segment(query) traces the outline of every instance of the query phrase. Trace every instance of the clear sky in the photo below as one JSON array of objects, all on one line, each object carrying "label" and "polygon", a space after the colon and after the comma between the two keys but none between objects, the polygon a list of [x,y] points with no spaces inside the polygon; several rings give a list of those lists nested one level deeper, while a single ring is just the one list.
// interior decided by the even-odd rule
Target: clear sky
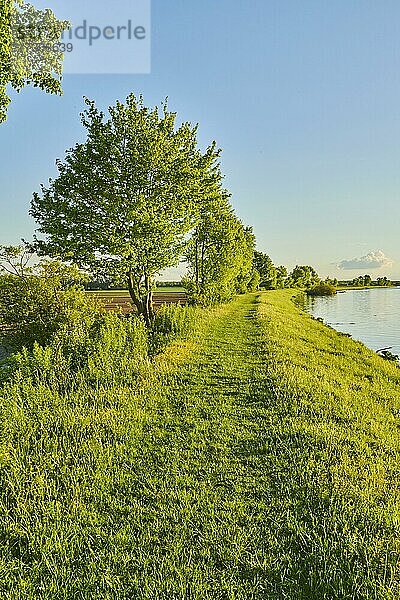
[{"label": "clear sky", "polygon": [[[368,271],[373,275],[387,275],[400,279],[400,160],[400,3],[396,0],[176,0],[152,0],[152,69],[149,75],[65,75],[63,98],[49,96],[30,88],[14,96],[7,123],[0,126],[0,243],[14,243],[32,236],[34,225],[27,215],[32,193],[56,173],[54,161],[84,135],[79,119],[84,94],[104,108],[132,92],[143,94],[148,105],[158,104],[166,95],[181,119],[200,123],[200,144],[204,145],[214,138],[223,149],[223,168],[234,205],[242,220],[254,227],[259,249],[270,254],[274,262],[292,267],[296,264],[313,264],[321,274],[349,278]],[[336,264],[358,258],[358,270],[349,270],[353,263],[345,262],[346,270],[338,270]],[[87,4],[110,5],[109,0],[91,0]],[[366,267],[381,264],[380,270]]]}]

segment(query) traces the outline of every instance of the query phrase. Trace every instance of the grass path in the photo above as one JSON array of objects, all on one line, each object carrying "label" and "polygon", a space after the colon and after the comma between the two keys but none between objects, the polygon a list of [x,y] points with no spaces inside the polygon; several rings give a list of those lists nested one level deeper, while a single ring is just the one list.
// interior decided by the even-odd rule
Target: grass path
[{"label": "grass path", "polygon": [[188,362],[176,372],[163,376],[163,392],[158,411],[141,443],[143,467],[150,478],[157,482],[149,513],[164,516],[156,522],[152,534],[156,541],[151,564],[164,566],[146,579],[146,598],[240,598],[265,597],[266,585],[263,576],[265,559],[263,555],[265,526],[262,522],[263,504],[256,491],[263,487],[263,478],[255,475],[250,456],[260,445],[260,435],[265,425],[262,414],[266,399],[263,383],[263,362],[254,296],[249,296],[224,308],[199,340],[197,350]]}]

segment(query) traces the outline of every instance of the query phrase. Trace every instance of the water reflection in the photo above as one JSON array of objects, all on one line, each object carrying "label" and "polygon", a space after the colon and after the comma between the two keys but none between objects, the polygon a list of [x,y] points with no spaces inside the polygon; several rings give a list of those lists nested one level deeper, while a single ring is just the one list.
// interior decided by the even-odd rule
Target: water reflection
[{"label": "water reflection", "polygon": [[387,347],[393,354],[400,354],[400,288],[384,288],[364,290],[351,290],[339,293],[331,297],[308,297],[305,307],[314,317],[319,318],[339,331],[350,334],[355,339],[359,340],[372,349],[376,351]]}]

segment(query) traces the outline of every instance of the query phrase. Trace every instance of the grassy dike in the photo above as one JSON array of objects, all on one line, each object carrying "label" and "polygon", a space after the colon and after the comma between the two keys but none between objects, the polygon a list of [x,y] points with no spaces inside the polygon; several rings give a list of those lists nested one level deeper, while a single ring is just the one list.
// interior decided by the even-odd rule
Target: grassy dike
[{"label": "grassy dike", "polygon": [[400,514],[398,488],[399,458],[400,371],[361,345],[313,320],[295,304],[290,290],[243,296],[232,303],[201,314],[186,339],[171,343],[153,364],[143,363],[135,385],[86,386],[82,384],[63,394],[44,383],[18,381],[0,391],[1,436],[0,463],[0,596],[14,600],[127,599],[165,600],[336,599],[392,599],[400,597],[398,523]]},{"label": "grassy dike", "polygon": [[398,479],[400,464],[400,370],[394,365],[385,361],[362,345],[314,320],[293,303],[293,296],[286,290],[262,296],[260,310],[265,348],[267,385],[271,393],[271,427],[265,449],[271,468],[269,483],[271,506],[276,506],[275,532],[271,534],[281,546],[282,558],[280,569],[283,575],[281,591],[276,597],[299,598],[400,598],[399,557],[400,500]]}]

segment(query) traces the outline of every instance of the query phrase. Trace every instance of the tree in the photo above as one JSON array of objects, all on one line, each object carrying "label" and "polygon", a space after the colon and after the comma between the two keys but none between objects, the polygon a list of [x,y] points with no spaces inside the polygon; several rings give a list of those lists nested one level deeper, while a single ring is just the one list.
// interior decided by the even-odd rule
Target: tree
[{"label": "tree", "polygon": [[259,289],[260,283],[260,276],[257,270],[253,268],[251,272],[251,276],[250,280],[248,284],[248,291],[253,292]]},{"label": "tree", "polygon": [[377,286],[385,287],[389,287],[393,285],[393,282],[389,280],[386,276],[382,277],[378,277],[376,283]]},{"label": "tree", "polygon": [[371,286],[372,282],[372,279],[370,275],[364,275],[364,286]]},{"label": "tree", "polygon": [[23,276],[31,272],[31,268],[29,264],[32,258],[32,254],[27,243],[23,245],[15,246],[0,245],[0,273],[5,273],[22,277]]},{"label": "tree", "polygon": [[364,280],[363,276],[360,276],[355,278],[351,281],[351,285],[355,287],[360,287],[364,285]]},{"label": "tree", "polygon": [[276,267],[276,280],[277,288],[284,288],[285,286],[288,275],[286,267],[281,265],[281,266]]},{"label": "tree", "polygon": [[40,10],[22,0],[0,0],[0,123],[7,118],[7,110],[10,100],[6,89],[8,85],[19,92],[27,85],[32,85],[39,88],[48,93],[62,94],[61,81],[62,77],[63,55],[60,44],[62,32],[70,26],[68,22],[58,20],[50,9]]},{"label": "tree", "polygon": [[275,289],[277,286],[277,270],[273,263],[271,259],[267,254],[257,251],[255,251],[253,264],[255,269],[257,270],[260,276],[260,286],[269,289]]},{"label": "tree", "polygon": [[338,286],[338,282],[337,278],[335,278],[333,279],[328,276],[325,280],[324,283],[328,285],[329,286],[337,287]]},{"label": "tree", "polygon": [[39,224],[38,232],[45,235],[45,240],[35,237],[35,247],[38,253],[73,262],[97,277],[107,276],[118,282],[125,279],[133,302],[149,328],[154,320],[152,293],[155,276],[162,270],[177,264],[187,243],[187,235],[196,223],[196,203],[203,193],[218,153],[213,143],[204,154],[197,148],[197,128],[185,123],[176,129],[176,114],[168,111],[167,102],[163,105],[161,115],[157,108],[149,109],[144,106],[143,99],[130,94],[124,104],[120,102],[109,108],[109,118],[105,120],[105,116],[92,101],[86,99],[87,108],[82,115],[82,122],[87,131],[87,140],[67,151],[65,161],[57,161],[59,176],[33,197],[31,214]]},{"label": "tree", "polygon": [[254,281],[258,280],[253,266],[256,240],[252,228],[243,226],[244,225],[237,219],[238,227],[238,232],[236,240],[236,250],[238,261],[238,273],[236,277],[235,287],[236,293],[245,293],[254,288]]},{"label": "tree", "polygon": [[371,276],[367,274],[367,275],[357,277],[352,280],[351,285],[355,287],[360,287],[371,286],[372,284],[372,280]]},{"label": "tree", "polygon": [[296,287],[309,289],[316,285],[321,281],[317,273],[313,267],[306,265],[297,266],[293,270],[289,276],[287,280],[287,287]]},{"label": "tree", "polygon": [[230,203],[229,194],[221,186],[222,177],[218,163],[213,169],[213,178],[209,178],[206,192],[199,200],[197,204],[198,220],[187,248],[185,255],[188,266],[188,275],[183,282],[187,290],[191,301],[204,305],[210,305],[220,302],[229,301],[235,293],[241,293],[246,292],[253,276],[252,268],[255,240],[251,228],[246,228],[236,216]]}]

